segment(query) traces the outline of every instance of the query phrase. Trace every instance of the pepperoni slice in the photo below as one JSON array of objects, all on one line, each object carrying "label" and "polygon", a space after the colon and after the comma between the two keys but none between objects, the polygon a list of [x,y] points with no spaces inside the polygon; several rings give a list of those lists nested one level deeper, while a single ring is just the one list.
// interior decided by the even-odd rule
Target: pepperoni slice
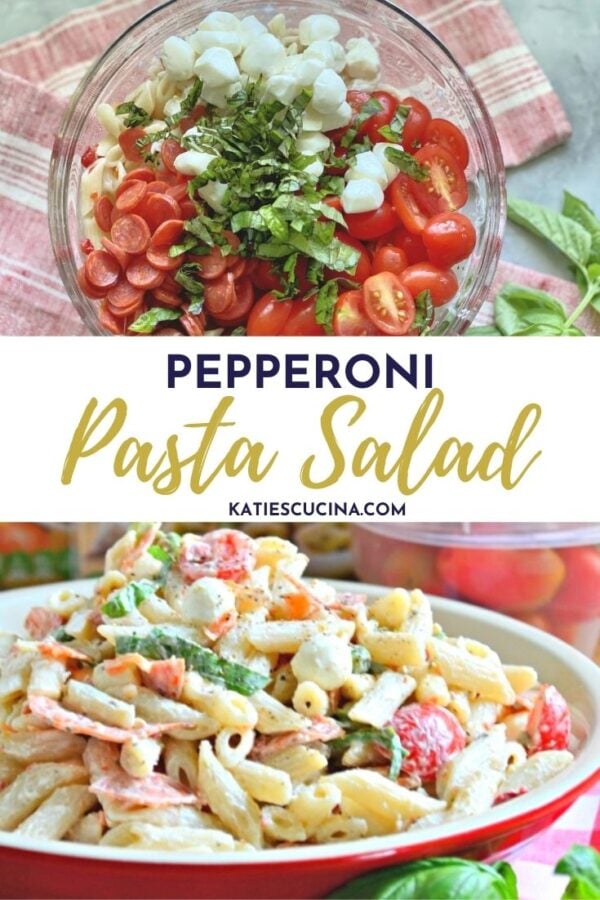
[{"label": "pepperoni slice", "polygon": [[160,225],[170,220],[174,220],[181,221],[181,210],[177,201],[172,197],[165,193],[151,193],[144,204],[143,216],[148,223],[152,231],[156,231]]},{"label": "pepperoni slice", "polygon": [[125,278],[121,278],[113,288],[107,293],[106,298],[112,310],[124,310],[135,306],[143,301],[144,291],[135,287]]},{"label": "pepperoni slice", "polygon": [[254,289],[250,279],[244,278],[235,283],[234,288],[234,301],[221,313],[216,318],[218,324],[228,327],[244,322],[248,316],[254,304]]},{"label": "pepperoni slice", "polygon": [[163,246],[161,247],[150,247],[146,253],[146,257],[149,263],[156,269],[166,272],[179,268],[183,260],[182,256],[174,257],[169,256],[169,246]]},{"label": "pepperoni slice", "polygon": [[160,152],[162,162],[166,168],[172,172],[177,172],[175,165],[175,160],[184,150],[176,140],[172,138],[169,138],[163,141]]},{"label": "pepperoni slice", "polygon": [[108,238],[102,237],[102,243],[106,251],[114,257],[119,263],[122,270],[126,269],[130,260],[130,255],[124,251]]},{"label": "pepperoni slice", "polygon": [[139,256],[131,261],[126,270],[126,277],[129,283],[136,288],[143,291],[152,290],[160,286],[164,278],[164,274],[150,265],[150,264],[145,256]]},{"label": "pepperoni slice", "polygon": [[207,312],[217,317],[225,312],[234,302],[236,298],[234,278],[229,271],[221,277],[210,282],[205,285],[204,300],[204,306]]},{"label": "pepperoni slice", "polygon": [[187,183],[181,183],[170,186],[166,193],[179,203],[183,201],[187,198],[189,198],[187,187]]},{"label": "pepperoni slice", "polygon": [[103,250],[95,250],[87,256],[85,263],[85,274],[89,282],[94,288],[107,290],[115,285],[119,278],[120,272],[120,268],[115,258]]},{"label": "pepperoni slice", "polygon": [[117,320],[126,320],[121,327],[126,330],[142,313],[146,311],[146,307],[144,303],[140,303],[123,308],[118,308],[112,307],[108,302],[108,309]]},{"label": "pepperoni slice", "polygon": [[128,129],[121,133],[118,139],[119,144],[124,155],[128,160],[139,164],[144,162],[142,151],[137,147],[137,141],[146,136],[146,131],[141,127],[138,126]]},{"label": "pepperoni slice", "polygon": [[174,292],[167,289],[161,286],[153,291],[153,296],[156,302],[169,307],[174,308],[179,308],[184,300]]},{"label": "pepperoni slice", "polygon": [[219,247],[212,247],[208,255],[196,256],[189,256],[190,260],[197,263],[199,267],[199,275],[202,279],[213,280],[221,277],[225,272],[227,268],[227,257],[223,256]]},{"label": "pepperoni slice", "polygon": [[132,180],[140,180],[149,183],[154,181],[155,177],[155,171],[147,167],[141,167],[132,170],[125,175],[123,181],[126,182]]},{"label": "pepperoni slice", "polygon": [[148,183],[148,194],[153,193],[164,193],[168,190],[169,186],[167,182],[162,180],[153,180]]},{"label": "pepperoni slice", "polygon": [[160,224],[152,236],[150,244],[152,249],[169,247],[178,242],[183,233],[184,227],[184,221],[181,219],[168,219]]},{"label": "pepperoni slice", "polygon": [[126,212],[131,212],[137,208],[146,194],[148,189],[147,183],[142,181],[123,182],[127,185],[126,190],[119,194],[114,205],[119,211]]},{"label": "pepperoni slice", "polygon": [[111,232],[111,238],[114,243],[126,252],[133,254],[140,254],[146,251],[150,243],[151,233],[148,225],[144,219],[135,214],[126,214],[112,225]]},{"label": "pepperoni slice", "polygon": [[183,327],[189,336],[204,336],[205,318],[201,315],[197,316],[186,312],[180,317],[179,322]]},{"label": "pepperoni slice", "polygon": [[108,305],[105,301],[101,306],[98,315],[99,324],[113,335],[122,335],[122,329],[121,325],[108,308]]},{"label": "pepperoni slice", "polygon": [[85,273],[85,266],[82,264],[77,273],[77,278],[78,284],[82,292],[87,296],[93,299],[104,299],[107,290],[94,288],[90,283]]},{"label": "pepperoni slice", "polygon": [[194,218],[197,214],[196,206],[192,200],[187,199],[180,202],[181,217],[186,220]]},{"label": "pepperoni slice", "polygon": [[161,287],[164,289],[176,294],[180,294],[183,290],[182,286],[178,283],[170,272],[166,272],[164,275],[164,279]]},{"label": "pepperoni slice", "polygon": [[113,205],[109,197],[105,195],[102,196],[96,201],[94,209],[94,216],[99,228],[104,232],[109,232],[111,227],[111,214],[113,209]]}]

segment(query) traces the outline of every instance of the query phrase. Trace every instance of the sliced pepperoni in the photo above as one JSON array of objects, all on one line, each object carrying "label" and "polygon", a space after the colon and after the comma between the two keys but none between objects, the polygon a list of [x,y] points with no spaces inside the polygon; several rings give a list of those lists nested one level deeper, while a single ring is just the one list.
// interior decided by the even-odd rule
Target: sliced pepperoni
[{"label": "sliced pepperoni", "polygon": [[178,308],[183,302],[182,298],[177,294],[172,291],[168,290],[161,286],[153,291],[153,296],[157,303],[173,308]]},{"label": "sliced pepperoni", "polygon": [[148,183],[153,182],[156,176],[154,170],[147,167],[141,167],[132,170],[125,175],[123,181],[125,182],[133,180],[140,180]]},{"label": "sliced pepperoni", "polygon": [[130,185],[116,198],[115,206],[119,211],[126,212],[131,212],[139,206],[147,192],[148,186],[146,182],[140,181],[132,181],[124,184]]},{"label": "sliced pepperoni", "polygon": [[194,218],[197,214],[197,210],[195,205],[193,201],[189,199],[186,199],[179,202],[181,217],[186,220]]},{"label": "sliced pepperoni", "polygon": [[156,330],[154,333],[155,336],[183,336],[182,333],[173,327],[164,327]]},{"label": "sliced pepperoni", "polygon": [[123,217],[123,216],[127,214],[119,210],[113,206],[111,213],[111,226],[119,219]]},{"label": "sliced pepperoni", "polygon": [[122,335],[122,327],[119,321],[112,314],[106,302],[101,304],[98,316],[99,324],[107,331],[114,335]]},{"label": "sliced pepperoni", "polygon": [[312,719],[310,728],[292,732],[285,732],[275,735],[260,735],[256,740],[250,755],[253,760],[265,760],[271,755],[293,746],[302,745],[318,741],[326,742],[344,736],[344,729],[332,719],[325,717]]},{"label": "sliced pepperoni", "polygon": [[180,317],[179,321],[189,336],[203,336],[205,328],[205,319],[203,315],[194,315],[187,312]]},{"label": "sliced pepperoni", "polygon": [[217,317],[225,312],[234,302],[236,298],[234,278],[230,272],[226,272],[222,277],[205,284],[204,299],[204,307],[208,313]]},{"label": "sliced pepperoni", "polygon": [[119,263],[123,271],[126,269],[130,261],[130,255],[124,251],[108,238],[102,237],[102,243],[106,251],[113,256]]},{"label": "sliced pepperoni", "polygon": [[111,238],[114,243],[126,252],[133,254],[140,254],[146,251],[150,243],[151,233],[148,225],[144,219],[135,214],[127,214],[115,222],[111,229]]},{"label": "sliced pepperoni", "polygon": [[193,805],[198,803],[198,797],[191,791],[178,782],[161,773],[153,773],[142,778],[135,778],[123,771],[117,771],[91,781],[90,792],[118,801],[124,807],[140,807],[157,808],[176,805]]},{"label": "sliced pepperoni", "polygon": [[138,317],[147,311],[146,304],[142,302],[134,306],[123,309],[112,309],[108,303],[109,309],[117,320],[123,320],[123,329],[126,330],[136,321]]},{"label": "sliced pepperoni", "polygon": [[45,658],[63,661],[70,660],[89,661],[89,657],[85,654],[69,646],[69,644],[61,643],[52,638],[48,638],[37,645],[37,651]]},{"label": "sliced pepperoni", "polygon": [[162,285],[161,284],[162,289],[167,290],[171,292],[176,294],[180,294],[183,290],[182,286],[178,283],[170,272],[166,272],[164,278]]},{"label": "sliced pepperoni", "polygon": [[105,298],[106,290],[94,288],[89,282],[85,273],[85,266],[82,264],[77,273],[77,278],[78,284],[82,292],[88,297],[94,299],[101,299]]},{"label": "sliced pepperoni", "polygon": [[[223,234],[231,248],[233,254],[236,254],[239,248],[241,241],[237,234],[229,230],[224,230]],[[232,258],[231,255],[227,259]]]},{"label": "sliced pepperoni", "polygon": [[116,310],[128,310],[143,302],[144,291],[135,287],[125,278],[121,278],[115,286],[107,294],[106,298],[113,312]]},{"label": "sliced pepperoni", "polygon": [[52,610],[47,607],[32,607],[26,617],[25,622],[25,627],[30,636],[35,640],[40,640],[44,638],[53,630],[62,625],[62,618],[59,613]]},{"label": "sliced pepperoni", "polygon": [[151,239],[150,245],[152,249],[168,247],[178,242],[183,233],[184,227],[184,221],[179,218],[171,218],[163,222],[158,226]]},{"label": "sliced pepperoni", "polygon": [[152,267],[145,256],[139,256],[132,260],[126,270],[126,277],[130,284],[143,291],[152,290],[160,286],[164,278],[164,273]]},{"label": "sliced pepperoni", "polygon": [[168,138],[162,142],[160,153],[162,162],[166,168],[172,172],[177,172],[175,165],[175,161],[180,154],[184,152],[184,150],[178,142],[172,138]]},{"label": "sliced pepperoni", "polygon": [[182,691],[186,669],[184,659],[173,657],[169,659],[152,662],[142,675],[142,680],[147,687],[171,699],[178,699]]},{"label": "sliced pepperoni", "polygon": [[160,225],[170,220],[174,220],[181,221],[181,211],[179,203],[172,197],[165,193],[153,193],[147,199],[144,205],[143,215],[150,227],[152,231],[156,231]]},{"label": "sliced pepperoni", "polygon": [[94,216],[99,228],[104,232],[109,232],[111,227],[111,214],[113,209],[113,205],[109,197],[105,195],[102,196],[96,201],[94,209]]},{"label": "sliced pepperoni", "polygon": [[183,201],[187,198],[189,198],[187,187],[187,183],[183,184],[179,183],[171,186],[168,189],[166,193],[179,203]]},{"label": "sliced pepperoni", "polygon": [[142,151],[137,147],[137,141],[146,136],[146,131],[141,127],[137,126],[128,129],[121,133],[118,139],[119,144],[124,155],[129,161],[142,164],[144,160]]},{"label": "sliced pepperoni", "polygon": [[234,302],[216,317],[217,323],[228,327],[245,322],[254,304],[254,289],[250,279],[244,278],[235,283],[235,297]]},{"label": "sliced pepperoni", "polygon": [[164,193],[168,190],[169,186],[167,182],[162,180],[153,180],[148,183],[148,193]]},{"label": "sliced pepperoni", "polygon": [[169,246],[163,246],[161,247],[151,247],[146,251],[146,256],[150,264],[158,270],[167,272],[179,268],[183,261],[181,256],[173,257],[169,256]]},{"label": "sliced pepperoni", "polygon": [[94,288],[107,290],[112,287],[117,283],[120,272],[120,268],[117,260],[104,250],[95,250],[87,256],[85,263],[85,274],[89,282]]},{"label": "sliced pepperoni", "polygon": [[190,255],[189,260],[197,263],[199,267],[199,275],[202,279],[213,280],[221,277],[227,269],[227,258],[223,256],[219,247],[213,247],[208,254],[195,256]]}]

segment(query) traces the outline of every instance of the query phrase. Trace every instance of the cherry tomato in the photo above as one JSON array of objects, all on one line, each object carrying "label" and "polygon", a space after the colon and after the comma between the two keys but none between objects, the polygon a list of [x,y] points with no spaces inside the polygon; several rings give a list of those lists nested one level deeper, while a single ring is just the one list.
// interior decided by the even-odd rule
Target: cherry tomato
[{"label": "cherry tomato", "polygon": [[416,161],[428,171],[429,177],[423,181],[416,181],[410,178],[410,189],[421,209],[430,216],[443,212],[453,211],[464,206],[468,198],[468,187],[464,173],[454,156],[446,148],[433,144],[428,144],[414,154]]},{"label": "cherry tomato", "polygon": [[428,108],[421,102],[413,97],[408,97],[401,101],[401,105],[409,106],[411,110],[404,124],[402,144],[405,150],[410,153],[414,153],[423,142],[427,126],[431,120],[431,115]]},{"label": "cherry tomato", "polygon": [[428,702],[424,703],[412,703],[400,708],[394,715],[390,723],[396,732],[403,747],[408,753],[402,764],[402,771],[408,775],[417,775],[425,782],[432,781],[442,766],[466,746],[466,735],[455,716],[444,708]]},{"label": "cherry tomato", "polygon": [[309,298],[304,300],[296,300],[292,301],[292,308],[289,316],[282,329],[281,334],[289,336],[321,336],[326,334],[325,328],[316,322],[315,313],[315,302],[314,298]]},{"label": "cherry tomato", "polygon": [[561,622],[582,622],[595,619],[600,613],[600,549],[592,546],[582,546],[562,549],[557,551],[566,566],[566,575],[548,610],[548,614],[555,620]]},{"label": "cherry tomato", "polygon": [[410,292],[415,297],[425,290],[430,290],[431,300],[434,306],[440,306],[452,298],[458,290],[458,281],[453,271],[439,269],[429,263],[418,263],[405,269],[401,276],[402,283]]},{"label": "cherry tomato", "polygon": [[364,306],[363,290],[352,290],[340,294],[336,303],[333,320],[333,326],[334,334],[338,336],[374,336],[382,334],[366,314]]},{"label": "cherry tomato", "polygon": [[390,123],[398,107],[399,103],[396,97],[385,91],[376,91],[372,93],[372,98],[378,101],[382,107],[381,111],[376,113],[368,119],[359,129],[359,135],[366,134],[374,144],[380,142],[385,139],[379,133],[380,128]]},{"label": "cherry tomato", "polygon": [[390,234],[388,239],[390,243],[404,251],[407,258],[408,265],[413,265],[420,262],[427,261],[427,253],[421,236],[417,234],[413,234],[402,227]]},{"label": "cherry tomato", "polygon": [[373,273],[386,272],[390,272],[396,275],[400,275],[408,265],[408,261],[405,252],[393,244],[384,244],[376,250],[373,259]]},{"label": "cherry tomato", "polygon": [[476,244],[477,238],[476,231],[470,219],[460,213],[451,212],[449,213],[441,213],[431,218],[423,231],[423,242],[431,263],[442,268],[448,268],[465,259],[471,254]]},{"label": "cherry tomato", "polygon": [[412,294],[406,288],[397,276],[389,272],[381,272],[368,278],[365,282],[363,287],[365,310],[367,315],[379,330],[387,334],[398,336],[406,334],[412,326],[415,316],[416,309]]},{"label": "cherry tomato", "polygon": [[252,336],[267,336],[280,334],[292,310],[292,300],[279,300],[271,293],[265,293],[254,305],[249,316],[247,326],[247,335]]},{"label": "cherry tomato", "polygon": [[394,542],[394,545],[387,550],[381,561],[381,573],[382,583],[393,586],[401,584],[405,589],[413,589],[418,588],[429,594],[443,594],[443,584],[437,573],[436,566],[437,548],[406,542]]},{"label": "cherry tomato", "polygon": [[[262,291],[279,291],[283,290],[284,285],[281,277],[272,263],[268,260],[259,260],[256,265],[252,273],[252,282]],[[309,284],[306,277],[307,265],[307,259],[304,257],[299,257],[296,267],[295,272],[298,290],[301,294],[305,292],[309,289]]]},{"label": "cherry tomato", "polygon": [[330,207],[338,211],[339,212],[343,212],[342,202],[340,196],[335,196],[326,197],[323,202]]},{"label": "cherry tomato", "polygon": [[391,204],[384,200],[383,204],[377,209],[368,212],[349,214],[345,215],[348,231],[352,237],[364,240],[378,238],[389,232],[397,226],[398,222],[397,217]]},{"label": "cherry tomato", "polygon": [[506,612],[532,612],[548,604],[564,580],[565,574],[565,564],[554,550],[544,548],[532,550],[450,548],[440,549],[437,562],[438,572],[450,590],[471,602]]},{"label": "cherry tomato", "polygon": [[[341,229],[335,231],[335,237],[347,245],[352,247],[360,252],[360,256],[354,274],[348,273],[348,278],[361,284],[370,276],[372,268],[370,256],[364,244]],[[329,279],[339,277],[345,273],[337,272],[330,269],[325,269],[325,273]]]},{"label": "cherry tomato", "polygon": [[202,577],[212,577],[239,582],[254,568],[255,558],[254,541],[241,532],[229,529],[219,529],[200,536],[190,535],[183,538],[178,561],[179,569],[187,581],[193,582]]},{"label": "cherry tomato", "polygon": [[568,748],[571,729],[571,719],[569,709],[565,699],[553,685],[545,684],[540,686],[538,694],[529,716],[526,728],[529,739],[528,753],[551,750],[564,750]]},{"label": "cherry tomato", "polygon": [[327,132],[328,137],[336,144],[340,141],[350,128],[353,126],[356,116],[360,111],[362,107],[370,98],[371,94],[366,91],[360,91],[352,90],[347,92],[346,99],[352,110],[352,118],[349,124],[340,128]]},{"label": "cherry tomato", "polygon": [[401,172],[388,188],[389,197],[395,212],[406,230],[412,234],[418,235],[422,233],[427,223],[427,217],[420,208],[411,192],[410,186],[413,180]]},{"label": "cherry tomato", "polygon": [[456,159],[463,170],[467,168],[469,160],[469,147],[465,136],[461,129],[453,123],[447,120],[439,118],[435,118],[430,121],[425,130],[424,139],[425,143],[431,143],[439,145],[449,150]]}]

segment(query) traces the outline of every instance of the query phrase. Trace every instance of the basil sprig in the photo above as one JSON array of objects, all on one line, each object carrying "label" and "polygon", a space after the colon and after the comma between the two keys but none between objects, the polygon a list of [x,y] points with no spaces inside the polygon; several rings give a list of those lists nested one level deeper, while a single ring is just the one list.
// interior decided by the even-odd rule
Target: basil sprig
[{"label": "basil sprig", "polygon": [[141,580],[139,581],[132,581],[119,590],[113,593],[108,601],[103,604],[101,608],[102,613],[111,618],[120,618],[125,616],[134,611],[142,602],[155,593],[156,587],[154,583],[147,580]]},{"label": "basil sprig", "polygon": [[573,845],[566,855],[561,858],[554,869],[555,873],[569,875],[570,880],[562,896],[562,900],[598,900],[600,896],[600,853],[591,847],[582,845]]}]

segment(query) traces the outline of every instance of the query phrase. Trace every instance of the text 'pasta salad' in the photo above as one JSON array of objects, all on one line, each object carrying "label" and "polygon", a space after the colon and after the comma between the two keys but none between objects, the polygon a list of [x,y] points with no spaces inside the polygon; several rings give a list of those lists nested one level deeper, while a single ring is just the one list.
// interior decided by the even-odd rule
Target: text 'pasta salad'
[{"label": "text 'pasta salad'", "polygon": [[134,848],[207,852],[256,849],[346,840],[398,833],[471,816],[535,788],[571,763],[570,715],[565,701],[553,685],[541,684],[531,666],[503,664],[492,648],[467,637],[449,637],[434,623],[429,602],[421,590],[394,589],[372,600],[361,593],[340,593],[327,582],[302,578],[308,559],[289,542],[275,537],[251,538],[237,530],[219,529],[200,536],[164,533],[154,524],[131,528],[107,553],[105,570],[89,599],[68,589],[55,592],[46,607],[33,607],[25,618],[29,639],[3,634],[0,679],[0,828],[23,836]]},{"label": "text 'pasta salad'", "polygon": [[291,28],[281,13],[265,24],[253,15],[240,18],[223,10],[206,15],[192,35],[168,37],[143,83],[117,104],[101,103],[96,112],[104,133],[99,143],[83,152],[80,206],[85,236],[81,246],[86,259],[77,276],[82,293],[98,302],[98,318],[104,329],[113,334],[384,335],[400,336],[426,333],[432,324],[434,307],[448,303],[460,287],[453,266],[469,257],[476,244],[476,228],[460,210],[468,201],[469,144],[460,127],[434,115],[405,85],[382,85],[378,48],[365,36],[351,36],[342,44],[340,22],[328,15],[310,15]]}]

